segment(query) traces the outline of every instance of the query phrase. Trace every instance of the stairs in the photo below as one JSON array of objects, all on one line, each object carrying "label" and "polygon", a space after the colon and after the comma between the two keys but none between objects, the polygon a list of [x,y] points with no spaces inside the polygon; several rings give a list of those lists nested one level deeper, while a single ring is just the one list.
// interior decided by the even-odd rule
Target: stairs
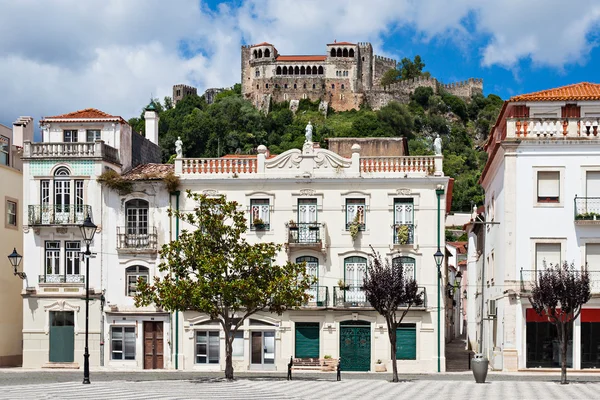
[{"label": "stairs", "polygon": [[469,371],[469,359],[473,357],[473,353],[465,349],[466,347],[466,341],[464,337],[457,337],[445,345],[446,367],[446,372],[454,372]]}]

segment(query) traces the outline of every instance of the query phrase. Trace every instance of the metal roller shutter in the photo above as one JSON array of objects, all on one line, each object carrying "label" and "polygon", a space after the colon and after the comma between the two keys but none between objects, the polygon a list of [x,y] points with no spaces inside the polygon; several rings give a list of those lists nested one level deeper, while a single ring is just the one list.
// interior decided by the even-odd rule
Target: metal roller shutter
[{"label": "metal roller shutter", "polygon": [[396,358],[400,360],[416,360],[416,324],[402,324],[396,331],[397,336],[396,341]]},{"label": "metal roller shutter", "polygon": [[296,323],[295,336],[295,358],[319,358],[319,323]]}]

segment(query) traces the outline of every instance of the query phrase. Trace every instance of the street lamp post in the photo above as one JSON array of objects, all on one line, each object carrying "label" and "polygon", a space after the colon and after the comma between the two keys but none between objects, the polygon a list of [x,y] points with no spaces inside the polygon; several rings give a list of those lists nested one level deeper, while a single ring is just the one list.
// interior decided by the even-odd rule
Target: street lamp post
[{"label": "street lamp post", "polygon": [[441,300],[441,266],[444,256],[444,255],[440,250],[441,236],[441,210],[440,205],[441,197],[444,193],[444,186],[440,184],[436,187],[437,205],[437,250],[434,256],[438,271],[437,286],[437,342],[438,354],[437,361],[438,372],[441,372],[441,347],[440,330],[441,326],[440,317],[441,308],[440,304]]},{"label": "street lamp post", "polygon": [[19,271],[17,270],[21,262],[22,258],[22,256],[16,251],[15,247],[13,251],[8,257],[10,262],[14,270],[14,275],[19,277],[20,278],[25,280],[26,276],[25,272]]},{"label": "street lamp post", "polygon": [[89,350],[88,346],[89,324],[89,258],[91,254],[90,250],[90,246],[97,228],[97,226],[93,223],[88,215],[80,227],[80,229],[86,245],[86,250],[84,254],[86,261],[86,274],[85,278],[86,294],[85,301],[86,305],[85,320],[85,338],[84,361],[84,375],[83,384],[90,384],[89,373]]}]

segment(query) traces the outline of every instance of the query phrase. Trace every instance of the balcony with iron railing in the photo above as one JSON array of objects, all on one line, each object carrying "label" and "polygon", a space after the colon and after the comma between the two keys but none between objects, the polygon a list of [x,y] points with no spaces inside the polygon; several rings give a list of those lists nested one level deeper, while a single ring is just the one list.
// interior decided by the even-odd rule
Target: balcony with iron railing
[{"label": "balcony with iron railing", "polygon": [[104,141],[88,142],[39,142],[33,143],[29,141],[25,141],[23,151],[23,159],[72,159],[76,158],[85,159],[98,159],[110,162],[114,164],[120,164],[119,153],[117,149],[104,143]]},{"label": "balcony with iron railing", "polygon": [[[333,307],[343,308],[356,307],[371,307],[371,306],[366,297],[366,293],[361,286],[352,285],[348,285],[343,287],[337,286],[333,286]],[[427,308],[427,295],[425,287],[419,287],[419,292],[421,295],[423,300],[423,304],[419,306],[412,305],[411,308],[416,308],[423,309]],[[400,306],[400,308],[405,308],[409,305],[405,304]]]},{"label": "balcony with iron railing", "polygon": [[574,217],[576,225],[600,225],[600,197],[575,197],[574,202]]},{"label": "balcony with iron railing", "polygon": [[414,242],[414,224],[396,224],[392,225],[393,231],[393,241],[394,245],[412,245]]},{"label": "balcony with iron railing", "polygon": [[68,225],[81,225],[87,216],[92,217],[92,208],[88,205],[73,204],[69,205],[28,205],[28,225],[33,226],[53,226],[57,225],[61,226]]},{"label": "balcony with iron railing", "polygon": [[[130,233],[128,227],[117,227],[117,251],[128,253],[151,252],[157,252],[157,231],[156,227],[149,227],[145,229],[147,233]],[[138,232],[143,231],[138,228]]]},{"label": "balcony with iron railing", "polygon": [[306,308],[323,307],[328,307],[330,303],[329,298],[329,291],[327,286],[321,286],[315,285],[308,289],[306,293],[310,296],[309,300],[302,306]]},{"label": "balcony with iron railing", "polygon": [[[526,270],[520,269],[520,288],[522,292],[527,292],[531,291],[540,274],[541,270]],[[590,280],[591,292],[594,294],[600,294],[600,271],[588,271],[589,276]],[[579,274],[579,271],[574,271],[578,274]]]},{"label": "balcony with iron railing", "polygon": [[294,248],[305,249],[310,249],[326,253],[327,249],[326,236],[326,224],[324,223],[313,222],[309,223],[299,223],[291,221],[285,224],[286,228],[286,237],[287,239],[284,245],[287,251]]},{"label": "balcony with iron railing", "polygon": [[45,283],[52,284],[61,283],[59,284],[68,283],[72,283],[81,284],[85,283],[85,276],[76,274],[46,274],[44,275],[39,275],[39,283]]}]

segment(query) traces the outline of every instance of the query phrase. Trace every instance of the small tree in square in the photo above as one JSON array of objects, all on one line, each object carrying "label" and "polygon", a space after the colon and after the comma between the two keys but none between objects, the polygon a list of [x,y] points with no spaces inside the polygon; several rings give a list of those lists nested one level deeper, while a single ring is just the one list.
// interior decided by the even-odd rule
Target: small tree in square
[{"label": "small tree in square", "polygon": [[419,292],[418,284],[413,277],[405,274],[402,263],[394,264],[390,263],[388,259],[382,260],[381,256],[371,247],[372,252],[363,286],[366,296],[372,307],[386,319],[388,334],[391,346],[391,354],[393,373],[393,382],[399,382],[397,368],[396,351],[397,329],[412,306],[419,306],[423,304],[423,294]]},{"label": "small tree in square", "polygon": [[225,334],[226,359],[225,376],[229,381],[234,378],[232,359],[233,341],[236,333],[248,317],[260,311],[266,311],[281,314],[286,310],[299,307],[309,299],[307,292],[313,280],[306,272],[306,265],[288,262],[283,265],[272,264],[282,245],[264,242],[249,245],[244,236],[248,226],[245,215],[236,202],[229,202],[223,197],[211,198],[188,191],[186,196],[197,202],[192,212],[169,211],[170,214],[193,226],[195,230],[183,230],[178,239],[162,246],[160,253],[162,260],[158,269],[164,273],[164,277],[155,277],[153,282],[138,281],[138,293],[135,297],[136,306],[145,306],[152,303],[168,311],[196,311],[207,314],[210,318],[219,322]]},{"label": "small tree in square", "polygon": [[550,267],[538,272],[538,278],[534,283],[529,299],[536,313],[543,317],[556,326],[560,345],[561,363],[561,384],[567,384],[567,357],[568,327],[579,315],[583,305],[591,299],[591,292],[589,275],[586,267],[579,271],[574,271],[574,264],[570,265],[565,261],[562,265],[558,264],[554,265],[550,264]]}]

